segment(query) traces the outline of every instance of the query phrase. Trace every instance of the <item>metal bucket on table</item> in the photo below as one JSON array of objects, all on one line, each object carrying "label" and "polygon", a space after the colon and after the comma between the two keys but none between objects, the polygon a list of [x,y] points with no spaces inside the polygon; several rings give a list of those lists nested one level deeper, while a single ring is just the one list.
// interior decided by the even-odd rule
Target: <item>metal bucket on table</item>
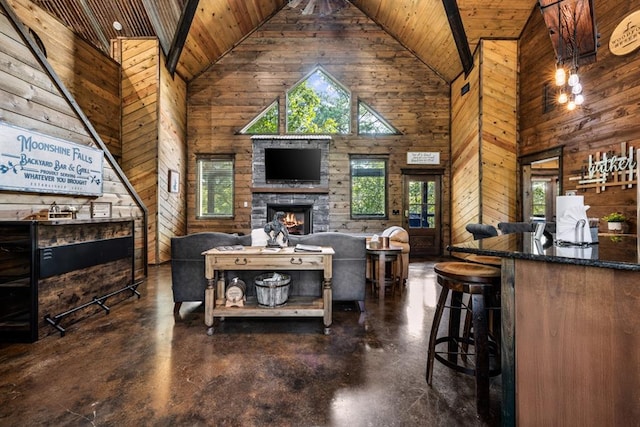
[{"label": "metal bucket on table", "polygon": [[262,307],[272,308],[284,305],[288,299],[290,284],[290,277],[288,274],[280,273],[267,273],[259,275],[255,279],[256,293],[258,304]]}]

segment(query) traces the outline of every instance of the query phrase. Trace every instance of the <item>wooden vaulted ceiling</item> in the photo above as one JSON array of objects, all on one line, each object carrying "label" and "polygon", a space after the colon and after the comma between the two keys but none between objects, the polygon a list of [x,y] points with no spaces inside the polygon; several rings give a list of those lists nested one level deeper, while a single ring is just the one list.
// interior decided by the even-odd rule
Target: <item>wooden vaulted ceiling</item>
[{"label": "wooden vaulted ceiling", "polygon": [[[31,0],[55,16],[78,34],[109,55],[110,40],[119,37],[140,37],[157,36],[163,49],[176,73],[188,81],[196,77],[282,8],[295,6],[303,13],[327,13],[341,0]],[[538,0],[350,0],[351,4],[359,9],[376,22],[427,65],[449,82],[468,69],[469,63],[465,61],[465,50],[473,53],[481,38],[518,38]],[[121,22],[123,29],[118,31],[113,26],[114,21]]]}]

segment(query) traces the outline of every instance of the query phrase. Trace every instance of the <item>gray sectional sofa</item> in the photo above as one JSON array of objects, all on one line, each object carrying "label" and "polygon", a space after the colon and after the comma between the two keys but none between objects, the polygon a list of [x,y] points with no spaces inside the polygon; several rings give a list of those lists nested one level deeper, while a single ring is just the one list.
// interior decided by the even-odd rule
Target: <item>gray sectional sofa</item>
[{"label": "gray sectional sofa", "polygon": [[[204,257],[201,253],[216,246],[251,245],[251,237],[217,232],[203,232],[171,238],[171,249],[172,287],[174,302],[174,312],[179,311],[182,301],[204,301],[204,295],[207,284],[204,274]],[[300,236],[291,234],[289,245],[302,244],[324,246],[330,246],[334,249],[333,266],[332,296],[334,301],[356,301],[363,312],[366,284],[366,250],[365,237],[336,232],[325,232]],[[322,271],[286,271],[291,277],[290,295],[321,296]],[[247,296],[255,295],[254,278],[265,271],[226,271],[227,282],[236,276],[247,284]]]}]

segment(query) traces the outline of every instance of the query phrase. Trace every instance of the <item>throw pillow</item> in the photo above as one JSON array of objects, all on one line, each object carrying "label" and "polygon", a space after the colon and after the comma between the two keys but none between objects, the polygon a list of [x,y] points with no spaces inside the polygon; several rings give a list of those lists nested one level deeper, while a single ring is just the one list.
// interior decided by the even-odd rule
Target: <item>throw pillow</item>
[{"label": "throw pillow", "polygon": [[265,247],[267,244],[268,237],[264,230],[265,229],[253,229],[251,233],[251,246],[254,246]]}]

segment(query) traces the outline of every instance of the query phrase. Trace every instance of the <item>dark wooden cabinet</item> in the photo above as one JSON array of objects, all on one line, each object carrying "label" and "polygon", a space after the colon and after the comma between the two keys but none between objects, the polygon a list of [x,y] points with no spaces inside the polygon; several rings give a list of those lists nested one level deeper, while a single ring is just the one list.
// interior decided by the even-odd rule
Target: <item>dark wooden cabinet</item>
[{"label": "dark wooden cabinet", "polygon": [[0,341],[7,342],[33,342],[38,338],[37,319],[37,309],[36,248],[37,222],[6,222],[0,223]]},{"label": "dark wooden cabinet", "polygon": [[115,303],[134,295],[139,295],[136,289],[138,284],[134,282],[134,221],[125,219],[111,219],[107,220],[67,221],[0,221],[0,342],[31,342],[57,331],[63,336],[66,330],[62,325],[70,324],[100,312],[110,312],[106,302]]}]

